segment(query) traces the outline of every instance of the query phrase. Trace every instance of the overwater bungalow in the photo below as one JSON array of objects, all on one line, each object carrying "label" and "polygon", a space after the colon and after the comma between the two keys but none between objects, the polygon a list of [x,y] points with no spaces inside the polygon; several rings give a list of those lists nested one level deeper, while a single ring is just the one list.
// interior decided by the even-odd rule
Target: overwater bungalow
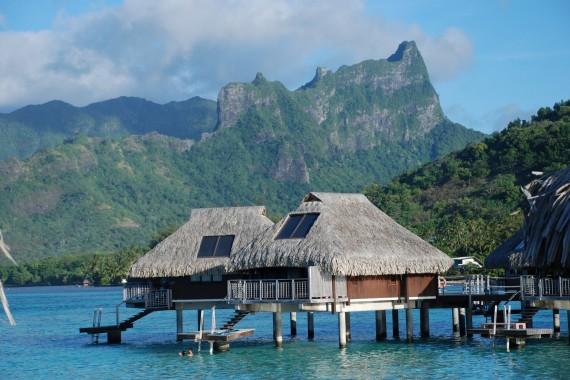
[{"label": "overwater bungalow", "polygon": [[412,333],[412,308],[422,308],[422,330],[428,328],[428,312],[425,301],[434,300],[438,294],[438,274],[445,272],[453,265],[453,261],[446,255],[397,223],[374,205],[363,194],[314,193],[307,195],[297,209],[258,236],[231,257],[226,267],[228,272],[234,273],[228,284],[228,301],[241,310],[274,312],[275,343],[280,344],[281,336],[281,312],[309,312],[309,326],[312,326],[312,312],[333,312],[339,315],[339,342],[341,346],[346,345],[347,313],[376,310],[377,336],[386,335],[386,310],[395,310],[397,323],[397,309],[407,309],[408,338]]},{"label": "overwater bungalow", "polygon": [[520,292],[523,305],[529,308],[544,308],[553,309],[553,323],[555,332],[560,330],[559,309],[567,309],[570,317],[570,166],[549,176],[533,181],[522,189],[525,194],[529,203],[529,210],[525,217],[524,226],[489,255],[485,263],[487,267],[504,268],[508,274],[520,276]]},{"label": "overwater bungalow", "polygon": [[120,333],[131,327],[135,321],[154,311],[161,310],[176,309],[178,333],[182,334],[182,310],[193,309],[201,310],[213,307],[222,308],[235,308],[227,302],[227,281],[229,277],[223,267],[233,255],[256,236],[271,227],[273,223],[266,215],[265,207],[255,207],[237,207],[193,209],[189,221],[157,245],[133,264],[130,270],[128,280],[124,287],[123,300],[128,307],[141,308],[141,312],[122,322],[117,318],[117,326],[96,326],[80,330],[91,334],[107,333],[109,342],[121,342]]}]

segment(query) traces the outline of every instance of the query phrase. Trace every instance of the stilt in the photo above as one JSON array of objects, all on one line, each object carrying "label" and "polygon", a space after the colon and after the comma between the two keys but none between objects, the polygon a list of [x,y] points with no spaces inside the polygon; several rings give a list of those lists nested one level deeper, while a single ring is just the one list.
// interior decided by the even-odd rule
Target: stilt
[{"label": "stilt", "polygon": [[313,340],[315,335],[314,332],[314,313],[312,312],[308,312],[307,315],[307,330],[308,338],[309,340]]},{"label": "stilt", "polygon": [[560,332],[560,310],[558,309],[553,309],[553,331],[555,334],[559,334]]},{"label": "stilt", "polygon": [[387,337],[386,320],[386,311],[384,310],[380,310],[375,312],[376,328],[376,340],[379,341],[383,340]]},{"label": "stilt", "polygon": [[411,343],[413,340],[413,309],[409,307],[407,308],[406,309],[406,338],[408,343]]},{"label": "stilt", "polygon": [[292,336],[296,336],[297,334],[297,313],[295,312],[291,312],[290,315],[290,335]]},{"label": "stilt", "polygon": [[466,333],[468,337],[472,337],[474,335],[469,331],[473,328],[472,317],[472,308],[470,307],[466,309]]},{"label": "stilt", "polygon": [[452,308],[452,329],[454,333],[459,332],[459,309],[457,308]]},{"label": "stilt", "polygon": [[347,315],[345,316],[346,322],[346,336],[347,342],[350,342],[351,340],[351,328],[350,321],[351,313],[349,312],[344,313]]},{"label": "stilt", "polygon": [[570,310],[567,310],[567,322],[568,338],[570,344]]},{"label": "stilt", "polygon": [[422,306],[420,310],[420,321],[421,337],[426,338],[430,336],[429,315],[429,308],[426,306]]},{"label": "stilt", "polygon": [[201,314],[202,310],[201,309],[197,309],[197,327],[198,325],[197,329],[200,330],[201,326],[201,322],[202,312]]},{"label": "stilt", "polygon": [[346,319],[346,313],[344,312],[339,312],[338,315],[339,338],[339,347],[342,348],[346,347],[347,341]]},{"label": "stilt", "polygon": [[109,331],[107,334],[107,343],[110,344],[120,344],[121,342],[121,331],[119,330],[115,330],[113,331]]},{"label": "stilt", "polygon": [[399,330],[399,310],[397,309],[393,309],[392,312],[392,330],[393,338],[398,339],[399,339],[400,335]]},{"label": "stilt", "polygon": [[273,312],[273,335],[276,347],[281,347],[283,342],[282,331],[282,324],[281,313],[279,312]]},{"label": "stilt", "polygon": [[465,336],[466,332],[465,320],[466,312],[465,308],[460,308],[459,311],[459,328],[460,336]]},{"label": "stilt", "polygon": [[183,329],[183,310],[182,305],[178,304],[176,308],[176,320],[177,332],[177,336],[176,340],[179,341],[183,339],[179,338],[179,334],[181,334],[184,332]]}]

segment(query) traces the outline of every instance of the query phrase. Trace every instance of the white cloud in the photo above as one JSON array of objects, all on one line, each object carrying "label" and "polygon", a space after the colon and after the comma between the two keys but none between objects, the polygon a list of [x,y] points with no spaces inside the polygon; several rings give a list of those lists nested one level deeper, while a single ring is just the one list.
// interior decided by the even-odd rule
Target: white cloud
[{"label": "white cloud", "polygon": [[361,1],[348,2],[339,0],[306,2],[299,0],[286,1],[240,0],[201,1],[165,0],[127,0],[123,5],[74,17],[60,16],[51,30],[36,32],[0,31],[0,45],[5,53],[0,58],[0,107],[4,108],[56,99],[82,104],[118,95],[137,95],[160,101],[185,98],[194,95],[215,96],[219,88],[229,81],[251,80],[257,71],[262,71],[271,79],[280,80],[292,88],[309,80],[317,64],[332,68],[370,58],[384,58],[393,52],[402,40],[415,39],[423,54],[432,78],[442,81],[451,78],[469,64],[472,54],[472,43],[461,30],[450,28],[439,36],[428,35],[417,26],[388,22],[380,17],[367,14]]},{"label": "white cloud", "polygon": [[499,131],[507,127],[508,123],[518,118],[522,120],[530,120],[534,112],[529,110],[525,110],[514,104],[505,104],[487,111],[485,111],[481,114],[475,115],[471,113],[461,105],[454,104],[444,108],[445,112],[450,119],[471,128],[487,133],[491,133]]}]

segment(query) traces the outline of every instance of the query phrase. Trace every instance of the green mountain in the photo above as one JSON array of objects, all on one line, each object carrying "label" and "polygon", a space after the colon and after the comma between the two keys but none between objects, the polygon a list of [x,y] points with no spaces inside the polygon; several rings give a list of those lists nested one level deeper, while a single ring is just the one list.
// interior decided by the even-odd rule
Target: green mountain
[{"label": "green mountain", "polygon": [[0,225],[16,256],[25,259],[44,256],[99,251],[112,251],[129,244],[145,242],[163,227],[183,223],[193,207],[264,204],[276,215],[286,212],[309,190],[328,191],[359,191],[371,182],[385,183],[395,176],[482,138],[482,134],[450,121],[444,116],[422,59],[414,43],[403,43],[388,60],[367,61],[351,66],[343,66],[333,73],[319,68],[314,79],[298,90],[290,91],[280,83],[268,81],[259,73],[252,83],[231,83],[220,90],[217,106],[217,126],[213,132],[204,134],[199,142],[154,134],[113,139],[79,137],[53,149],[42,151],[23,161],[12,159],[0,163]]},{"label": "green mountain", "polygon": [[401,223],[453,256],[474,255],[482,260],[504,240],[522,225],[527,203],[520,189],[534,178],[533,171],[547,174],[570,165],[570,100],[556,104],[553,108],[541,108],[530,122],[516,120],[510,123],[506,129],[466,148],[399,177],[386,186],[376,185],[369,186],[365,192],[373,202]]},{"label": "green mountain", "polygon": [[212,132],[217,122],[216,105],[214,101],[196,97],[180,102],[172,102],[162,105],[139,98],[129,97],[122,97],[80,107],[75,107],[62,101],[53,101],[40,105],[30,105],[7,114],[0,114],[0,160],[12,157],[25,158],[41,149],[53,147],[61,143],[66,139],[82,134],[94,137],[123,137],[129,135],[155,132],[166,135],[186,139],[199,139],[203,133]]}]

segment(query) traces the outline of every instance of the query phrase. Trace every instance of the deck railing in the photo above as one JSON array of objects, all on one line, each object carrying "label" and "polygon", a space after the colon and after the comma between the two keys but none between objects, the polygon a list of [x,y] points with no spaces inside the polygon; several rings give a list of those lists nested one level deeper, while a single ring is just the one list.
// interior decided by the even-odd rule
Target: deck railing
[{"label": "deck railing", "polygon": [[439,283],[439,295],[501,295],[517,293],[520,289],[520,277],[494,277],[483,275],[471,275],[467,276],[456,276],[444,278],[440,276]]},{"label": "deck railing", "polygon": [[541,298],[545,297],[552,298],[570,298],[570,278],[556,277],[538,277],[530,275],[526,276],[521,276],[521,293],[524,298],[532,298],[536,297]]},{"label": "deck railing", "polygon": [[133,283],[129,284],[126,284],[123,289],[123,301],[129,304],[144,304],[144,307],[148,309],[165,308],[171,308],[172,302],[172,293],[171,289],[161,289],[153,288],[150,283]]},{"label": "deck railing", "polygon": [[272,280],[264,279],[262,280],[229,280],[227,284],[228,287],[227,292],[229,301],[248,303],[255,302],[288,301],[295,302],[309,299],[309,294],[308,279],[278,279]]}]

